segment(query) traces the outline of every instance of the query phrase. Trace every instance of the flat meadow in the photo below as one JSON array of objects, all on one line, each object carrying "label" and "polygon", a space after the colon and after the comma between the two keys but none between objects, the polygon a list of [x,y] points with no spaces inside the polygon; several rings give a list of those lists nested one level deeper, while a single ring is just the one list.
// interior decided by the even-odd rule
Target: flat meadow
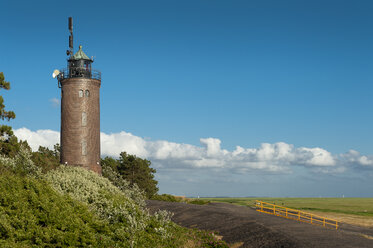
[{"label": "flat meadow", "polygon": [[329,218],[332,218],[345,223],[369,227],[373,227],[373,198],[199,198],[202,200],[206,200],[212,202],[222,202],[251,207],[255,207],[255,201],[260,200],[269,203],[300,210],[318,215]]}]

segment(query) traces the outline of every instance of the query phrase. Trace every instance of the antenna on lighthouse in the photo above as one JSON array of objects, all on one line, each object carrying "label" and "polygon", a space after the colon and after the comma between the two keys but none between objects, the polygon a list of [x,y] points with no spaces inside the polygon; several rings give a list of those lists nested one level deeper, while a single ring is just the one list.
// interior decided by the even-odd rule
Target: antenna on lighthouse
[{"label": "antenna on lighthouse", "polygon": [[70,17],[68,19],[68,26],[70,34],[69,39],[69,50],[66,51],[68,52],[66,52],[69,57],[69,55],[72,56],[73,54],[73,19],[74,18]]}]

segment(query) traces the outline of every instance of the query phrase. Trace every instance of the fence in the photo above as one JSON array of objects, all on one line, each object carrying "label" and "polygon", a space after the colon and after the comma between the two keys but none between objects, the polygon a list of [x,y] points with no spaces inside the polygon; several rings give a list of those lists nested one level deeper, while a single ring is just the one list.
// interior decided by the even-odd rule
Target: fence
[{"label": "fence", "polygon": [[72,68],[67,68],[61,69],[61,74],[59,74],[60,79],[73,78],[78,77],[82,77],[94,79],[101,80],[101,72],[98,70],[82,67],[70,67]]},{"label": "fence", "polygon": [[256,209],[257,211],[278,216],[290,219],[292,219],[316,225],[320,225],[326,227],[338,229],[338,221],[308,213],[294,209],[289,208],[281,206],[260,201],[256,200]]}]

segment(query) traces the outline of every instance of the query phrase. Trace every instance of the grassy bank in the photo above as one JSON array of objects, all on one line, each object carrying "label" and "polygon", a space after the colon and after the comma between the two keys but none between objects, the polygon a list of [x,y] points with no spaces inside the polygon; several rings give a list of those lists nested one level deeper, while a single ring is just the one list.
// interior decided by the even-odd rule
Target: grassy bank
[{"label": "grassy bank", "polygon": [[309,212],[331,218],[334,218],[340,221],[347,223],[373,227],[373,198],[200,198],[203,200],[207,200],[213,202],[219,202],[230,203],[245,206],[255,206],[255,201],[259,200],[270,203]]},{"label": "grassy bank", "polygon": [[201,198],[204,200],[208,200],[214,202],[223,202],[246,206],[254,206],[256,200],[259,200],[278,205],[282,205],[291,208],[307,211],[329,212],[373,217],[373,198]]}]

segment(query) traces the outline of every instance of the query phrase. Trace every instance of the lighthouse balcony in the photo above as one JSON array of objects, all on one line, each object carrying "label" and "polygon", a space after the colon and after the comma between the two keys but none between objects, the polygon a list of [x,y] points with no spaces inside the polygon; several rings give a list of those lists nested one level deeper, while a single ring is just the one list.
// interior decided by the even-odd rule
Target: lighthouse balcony
[{"label": "lighthouse balcony", "polygon": [[93,69],[89,68],[81,67],[72,67],[68,68],[65,68],[61,70],[60,79],[61,80],[69,78],[87,78],[92,79],[101,80],[101,72],[98,70]]}]

